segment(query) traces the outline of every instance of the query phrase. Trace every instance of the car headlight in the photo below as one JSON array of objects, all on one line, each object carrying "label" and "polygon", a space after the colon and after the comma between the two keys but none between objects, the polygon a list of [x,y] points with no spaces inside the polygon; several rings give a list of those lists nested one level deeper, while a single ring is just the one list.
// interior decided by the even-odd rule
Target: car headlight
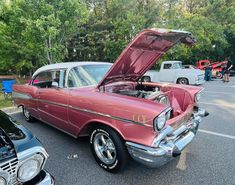
[{"label": "car headlight", "polygon": [[20,166],[18,170],[18,178],[21,182],[25,182],[32,179],[33,178],[41,171],[42,163],[43,165],[44,157],[42,155],[38,154],[37,154],[23,162]]},{"label": "car headlight", "polygon": [[5,179],[2,177],[0,177],[0,185],[6,185],[7,184]]},{"label": "car headlight", "polygon": [[201,97],[201,93],[200,92],[196,94],[195,97],[195,102],[198,102],[199,101]]},{"label": "car headlight", "polygon": [[154,127],[155,131],[159,131],[163,129],[165,125],[166,121],[166,117],[165,112],[164,114],[160,114],[155,120],[154,123]]},{"label": "car headlight", "polygon": [[168,107],[170,108],[168,108],[165,110],[158,116],[154,119],[154,124],[153,124],[155,132],[156,131],[160,131],[165,127],[166,121],[170,119],[171,117],[172,108]]}]

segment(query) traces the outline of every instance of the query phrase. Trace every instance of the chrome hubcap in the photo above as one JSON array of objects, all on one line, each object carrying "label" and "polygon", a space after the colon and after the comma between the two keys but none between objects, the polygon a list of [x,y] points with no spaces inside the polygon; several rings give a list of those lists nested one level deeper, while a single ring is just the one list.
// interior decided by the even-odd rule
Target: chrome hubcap
[{"label": "chrome hubcap", "polygon": [[181,79],[180,82],[180,84],[186,84],[186,80],[185,79]]},{"label": "chrome hubcap", "polygon": [[30,114],[28,110],[24,108],[24,114],[27,119],[30,117]]},{"label": "chrome hubcap", "polygon": [[114,163],[114,162],[116,158],[116,150],[115,146],[113,142],[110,138],[110,137],[103,133],[99,133],[95,135],[94,140],[94,148],[95,152],[100,160],[106,164],[109,164],[107,165]]}]

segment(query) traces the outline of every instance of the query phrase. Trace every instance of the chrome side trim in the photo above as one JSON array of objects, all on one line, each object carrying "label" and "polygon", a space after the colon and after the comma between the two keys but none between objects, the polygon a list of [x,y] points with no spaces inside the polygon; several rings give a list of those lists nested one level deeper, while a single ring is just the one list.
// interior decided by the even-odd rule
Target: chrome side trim
[{"label": "chrome side trim", "polygon": [[114,119],[120,121],[131,123],[143,126],[147,126],[146,124],[139,122],[137,122],[133,120],[122,118],[115,116],[114,116],[107,114],[86,109],[82,109],[82,108],[69,105],[61,103],[59,103],[51,101],[45,100],[34,98],[33,99],[31,95],[24,93],[22,93],[14,92],[13,98],[21,99],[25,99],[29,100],[30,99],[36,101],[37,101],[54,105],[61,106],[67,108],[73,109],[76,110],[93,114],[105,117],[112,119]]},{"label": "chrome side trim", "polygon": [[41,102],[50,104],[60,106],[67,108],[68,108],[68,105],[67,104],[59,103],[51,101],[39,99],[35,99],[39,102]]},{"label": "chrome side trim", "polygon": [[127,119],[114,116],[111,115],[98,112],[86,109],[82,109],[78,107],[74,107],[69,105],[68,107],[72,109],[80,111],[89,113],[94,114],[105,117],[113,119],[120,121],[131,123],[143,126],[147,126],[145,124],[131,120]]},{"label": "chrome side trim", "polygon": [[21,93],[14,91],[12,93],[12,98],[21,99],[23,99],[27,100],[32,99],[32,96],[30,94],[26,93]]},{"label": "chrome side trim", "polygon": [[127,119],[114,116],[111,115],[98,112],[86,109],[81,109],[83,108],[73,106],[60,103],[49,101],[48,100],[36,99],[40,102],[42,102],[50,104],[64,107],[80,111],[89,113],[105,117],[112,119],[114,119],[120,121],[131,123],[143,126],[147,126],[144,124],[139,122],[135,122],[137,121]]}]

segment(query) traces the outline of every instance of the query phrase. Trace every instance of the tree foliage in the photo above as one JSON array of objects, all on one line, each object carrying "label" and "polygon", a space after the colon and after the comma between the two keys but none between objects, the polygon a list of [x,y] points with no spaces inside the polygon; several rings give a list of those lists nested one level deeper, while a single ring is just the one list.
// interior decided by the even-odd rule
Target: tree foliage
[{"label": "tree foliage", "polygon": [[40,66],[45,64],[66,61],[109,61],[114,62],[126,45],[140,31],[146,28],[159,27],[191,31],[197,40],[197,44],[191,48],[180,45],[171,50],[164,58],[168,60],[181,60],[187,63],[193,64],[200,59],[209,59],[214,61],[221,60],[230,55],[235,59],[235,5],[234,0],[161,0],[80,0],[42,0],[38,1],[32,0],[1,0],[0,5],[0,73],[17,73],[26,74]]},{"label": "tree foliage", "polygon": [[63,60],[67,53],[67,46],[68,40],[76,34],[78,26],[86,21],[87,17],[87,10],[85,5],[75,0],[42,0],[38,1],[30,0],[9,0],[1,3],[0,16],[0,61],[2,64],[0,70],[6,70],[10,69],[14,72],[20,72],[49,63],[54,63]]}]

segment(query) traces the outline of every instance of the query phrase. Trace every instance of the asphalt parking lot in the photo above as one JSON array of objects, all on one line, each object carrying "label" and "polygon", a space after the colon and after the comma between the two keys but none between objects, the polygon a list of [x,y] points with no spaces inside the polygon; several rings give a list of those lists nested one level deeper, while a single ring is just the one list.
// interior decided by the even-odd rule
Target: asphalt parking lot
[{"label": "asphalt parking lot", "polygon": [[[140,185],[144,184],[149,185],[171,184],[184,185],[193,184],[235,185],[235,95],[235,76],[230,83],[223,83],[220,79],[204,84],[205,89],[201,101],[201,106],[207,109],[210,113],[209,117],[204,118],[197,136],[191,145],[183,152],[178,160],[175,160],[160,168],[156,169],[151,169],[141,165],[131,160],[127,168],[119,174],[110,174],[101,169],[94,160],[90,152],[88,138],[75,139],[47,125],[40,122],[32,123],[25,122],[21,113],[12,114],[17,120],[21,122],[34,133],[45,146],[50,156],[45,168],[56,178],[57,184],[62,185],[88,185],[92,184],[101,185],[107,184],[124,185]],[[67,157],[75,154],[75,158]]]}]

